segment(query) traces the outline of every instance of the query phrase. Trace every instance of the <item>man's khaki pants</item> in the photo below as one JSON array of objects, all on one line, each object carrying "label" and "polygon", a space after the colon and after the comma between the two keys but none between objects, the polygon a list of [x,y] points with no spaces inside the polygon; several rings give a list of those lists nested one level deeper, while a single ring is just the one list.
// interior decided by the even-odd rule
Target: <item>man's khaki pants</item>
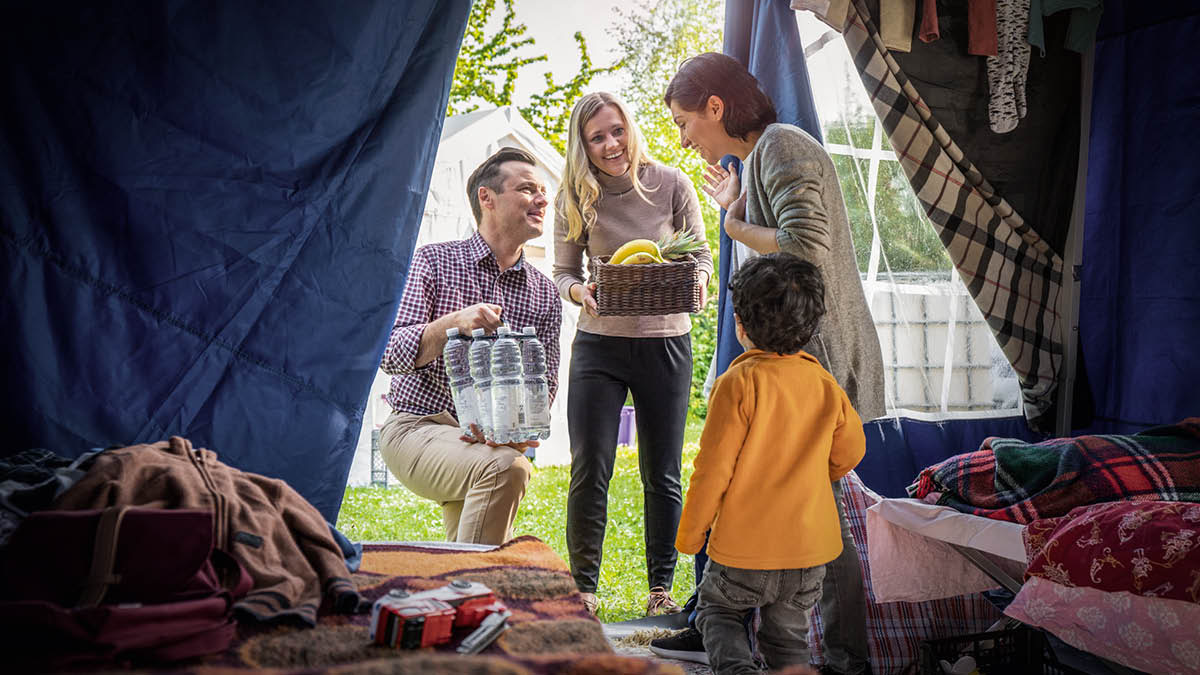
[{"label": "man's khaki pants", "polygon": [[533,467],[522,453],[510,447],[464,442],[455,419],[446,412],[425,416],[393,411],[381,429],[381,453],[391,472],[414,494],[441,503],[447,541],[498,545],[511,538],[511,528]]}]

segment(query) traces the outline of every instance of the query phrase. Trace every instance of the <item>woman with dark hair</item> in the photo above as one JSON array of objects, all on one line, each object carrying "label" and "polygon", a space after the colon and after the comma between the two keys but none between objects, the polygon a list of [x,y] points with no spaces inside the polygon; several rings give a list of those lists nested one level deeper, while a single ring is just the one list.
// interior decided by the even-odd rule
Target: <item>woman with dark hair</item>
[{"label": "woman with dark hair", "polygon": [[[818,141],[797,126],[777,123],[774,106],[751,73],[734,58],[710,52],[686,60],[669,83],[664,98],[678,127],[683,148],[695,148],[709,165],[704,190],[727,211],[724,230],[735,242],[734,265],[756,255],[784,251],[816,265],[825,281],[825,303],[829,310],[804,350],[817,358],[843,388],[860,417],[866,421],[885,414],[882,358],[879,343],[862,287],[851,238],[849,220],[832,160]],[[842,503],[840,485],[833,485],[842,522],[843,553],[828,565],[820,606],[825,629],[826,672],[857,673],[870,671],[866,656],[865,597],[860,563]],[[699,645],[698,635],[686,633],[652,642],[652,651],[686,659],[689,646]],[[736,155],[742,162],[741,177],[717,164],[725,155]],[[703,573],[698,564],[697,582]]]}]

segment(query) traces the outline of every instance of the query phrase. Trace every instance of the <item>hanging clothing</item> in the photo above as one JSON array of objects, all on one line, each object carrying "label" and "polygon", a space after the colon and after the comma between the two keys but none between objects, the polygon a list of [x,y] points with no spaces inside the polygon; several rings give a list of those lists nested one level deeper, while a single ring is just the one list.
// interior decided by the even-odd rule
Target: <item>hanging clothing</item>
[{"label": "hanging clothing", "polygon": [[841,34],[845,28],[850,4],[850,0],[791,0],[790,8],[797,11],[810,11],[819,19]]},{"label": "hanging clothing", "polygon": [[921,19],[918,35],[922,42],[929,43],[940,39],[940,34],[936,0],[923,0]]},{"label": "hanging clothing", "polygon": [[1064,44],[1066,48],[1082,54],[1094,43],[1102,12],[1102,0],[1032,0],[1029,12],[1028,35],[1028,43],[1038,48],[1041,56],[1046,57],[1045,44],[1044,17],[1062,11],[1070,11],[1067,35]]},{"label": "hanging clothing", "polygon": [[987,58],[986,66],[989,86],[989,126],[994,133],[1006,133],[1014,130],[1027,111],[1026,96],[1026,81],[1031,50],[1030,45],[1025,38],[1030,17],[1030,0],[998,0],[996,24],[997,28],[998,50],[997,56]]},{"label": "hanging clothing", "polygon": [[[967,8],[968,42],[967,52],[973,55],[996,56],[998,48],[997,21],[997,0],[969,0]],[[923,0],[920,24],[917,36],[924,42],[928,43],[941,39],[936,0]],[[887,37],[881,24],[880,29],[886,43]]]},{"label": "hanging clothing", "polygon": [[889,2],[882,2],[880,6],[880,31],[886,47],[891,51],[910,52],[911,48],[916,4],[916,0],[896,0]]},{"label": "hanging clothing", "polygon": [[973,55],[994,56],[998,55],[997,12],[997,0],[970,0],[968,6],[968,53]]}]

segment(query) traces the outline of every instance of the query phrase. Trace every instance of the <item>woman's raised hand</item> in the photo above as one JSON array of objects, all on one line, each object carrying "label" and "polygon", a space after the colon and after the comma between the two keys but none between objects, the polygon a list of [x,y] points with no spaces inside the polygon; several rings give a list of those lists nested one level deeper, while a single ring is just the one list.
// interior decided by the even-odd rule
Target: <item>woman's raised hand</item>
[{"label": "woman's raised hand", "polygon": [[728,210],[730,206],[741,194],[740,180],[737,174],[729,171],[718,164],[712,164],[707,167],[704,176],[705,184],[701,186],[703,191],[711,197],[724,209]]}]

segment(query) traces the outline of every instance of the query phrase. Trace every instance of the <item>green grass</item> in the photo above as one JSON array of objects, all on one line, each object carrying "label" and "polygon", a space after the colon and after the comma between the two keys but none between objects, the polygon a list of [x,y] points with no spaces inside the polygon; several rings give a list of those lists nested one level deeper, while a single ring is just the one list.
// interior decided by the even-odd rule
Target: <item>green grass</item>
[{"label": "green grass", "polygon": [[[599,618],[607,623],[643,616],[647,591],[642,493],[635,449],[620,447],[609,492],[608,519],[598,595],[602,602]],[[337,528],[353,541],[439,541],[444,539],[440,507],[433,502],[419,498],[401,486],[387,488],[369,487],[347,488],[337,523]],[[536,467],[514,525],[514,536],[533,535],[544,541],[566,561],[567,555],[565,536],[566,498],[571,469],[565,466]],[[680,554],[671,595],[681,603],[691,594],[694,581],[693,557]],[[689,419],[683,455],[683,486],[686,493],[703,421]]]}]

